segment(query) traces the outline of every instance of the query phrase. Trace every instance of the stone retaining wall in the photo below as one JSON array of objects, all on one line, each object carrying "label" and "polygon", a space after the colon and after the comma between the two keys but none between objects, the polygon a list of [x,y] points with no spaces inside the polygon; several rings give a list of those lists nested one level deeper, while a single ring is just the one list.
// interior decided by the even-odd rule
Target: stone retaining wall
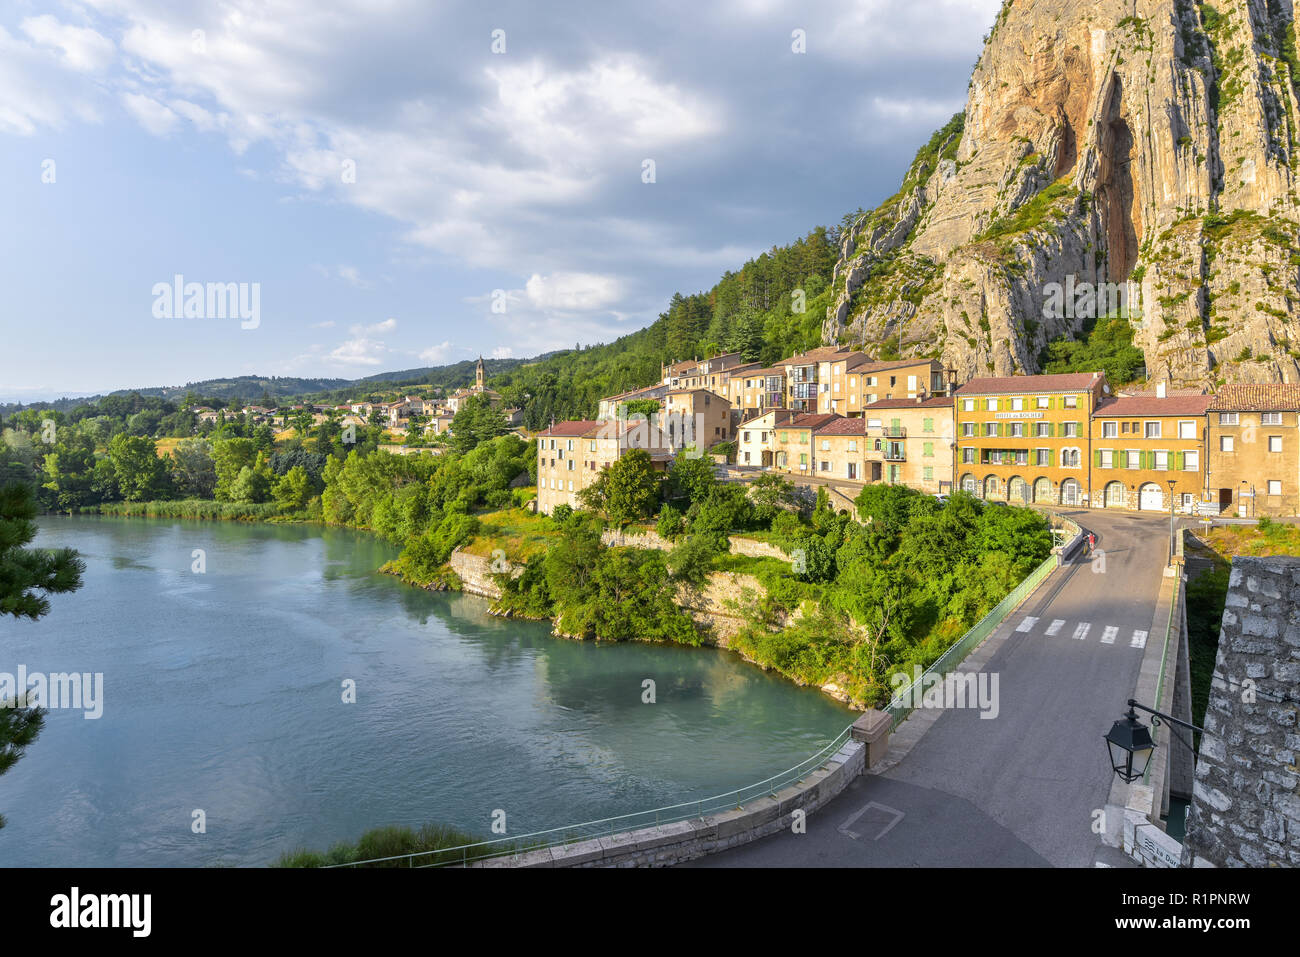
[{"label": "stone retaining wall", "polygon": [[691,860],[767,837],[792,826],[794,810],[810,813],[837,796],[864,769],[866,745],[850,740],[830,761],[803,780],[772,795],[747,802],[742,808],[692,819],[489,860],[471,866],[482,867],[664,867]]}]

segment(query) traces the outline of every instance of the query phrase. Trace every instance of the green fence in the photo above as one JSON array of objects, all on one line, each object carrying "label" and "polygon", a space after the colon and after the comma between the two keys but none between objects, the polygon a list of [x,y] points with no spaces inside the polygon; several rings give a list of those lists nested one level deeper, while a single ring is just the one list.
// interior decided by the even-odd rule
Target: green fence
[{"label": "green fence", "polygon": [[920,682],[914,681],[893,698],[884,711],[892,717],[891,730],[895,729],[912,711],[913,688],[920,684],[924,687],[925,680],[932,675],[942,676],[956,669],[969,653],[992,634],[1059,564],[1057,555],[1053,554],[1027,577],[987,614],[944,653],[921,677]]}]

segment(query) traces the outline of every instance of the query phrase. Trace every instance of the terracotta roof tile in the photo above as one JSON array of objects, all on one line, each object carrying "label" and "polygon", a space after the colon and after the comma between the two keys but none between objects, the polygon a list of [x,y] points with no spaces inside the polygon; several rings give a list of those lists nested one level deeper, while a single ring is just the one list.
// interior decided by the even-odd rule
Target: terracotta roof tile
[{"label": "terracotta roof tile", "polygon": [[815,434],[819,436],[856,436],[865,435],[866,427],[865,419],[859,418],[841,418],[830,422],[815,430]]},{"label": "terracotta roof tile", "polygon": [[960,396],[987,395],[1011,393],[1060,392],[1088,390],[1104,375],[1100,372],[979,378],[973,379],[955,392]]},{"label": "terracotta roof tile", "polygon": [[1209,411],[1300,411],[1300,383],[1272,383],[1268,384],[1229,384],[1221,386],[1209,406]]},{"label": "terracotta roof tile", "polygon": [[1198,416],[1204,415],[1213,397],[1206,395],[1175,395],[1161,398],[1153,394],[1102,399],[1094,411],[1095,417],[1124,417],[1189,415]]}]

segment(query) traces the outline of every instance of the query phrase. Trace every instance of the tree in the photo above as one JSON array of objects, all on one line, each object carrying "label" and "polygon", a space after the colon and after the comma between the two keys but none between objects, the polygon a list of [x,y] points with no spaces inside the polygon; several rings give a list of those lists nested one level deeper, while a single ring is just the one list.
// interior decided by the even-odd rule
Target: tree
[{"label": "tree", "polygon": [[626,452],[615,462],[603,470],[595,482],[578,494],[585,506],[600,512],[620,527],[653,514],[659,501],[660,479],[647,452],[640,449],[633,449]]},{"label": "tree", "polygon": [[709,458],[699,455],[692,456],[681,452],[674,458],[669,474],[669,495],[674,498],[685,498],[689,504],[703,501],[718,483],[713,468],[713,463]]},{"label": "tree", "polygon": [[177,490],[182,497],[207,499],[212,497],[217,483],[217,475],[212,452],[213,444],[203,438],[193,438],[180,441],[172,451],[172,477]]},{"label": "tree", "polygon": [[509,430],[506,420],[500,409],[493,407],[487,396],[472,396],[461,405],[455,415],[451,427],[453,449],[460,452],[469,452],[482,443],[505,433]]},{"label": "tree", "polygon": [[274,482],[272,493],[277,504],[286,511],[290,511],[304,509],[316,493],[316,489],[303,466],[295,466]]},{"label": "tree", "polygon": [[[36,620],[50,611],[47,595],[71,593],[81,586],[85,565],[74,550],[68,549],[53,551],[26,548],[36,536],[37,505],[32,487],[21,482],[0,486],[0,615]],[[24,701],[0,701],[0,776],[8,771],[40,733],[44,715],[42,709],[23,707]],[[25,694],[26,689],[15,689],[15,696]],[[5,825],[0,815],[0,829]]]},{"label": "tree", "polygon": [[218,501],[233,501],[232,489],[243,468],[253,464],[257,455],[254,440],[237,437],[215,441],[212,451],[216,476],[214,495]]},{"label": "tree", "polygon": [[166,497],[170,492],[170,476],[166,462],[158,456],[155,442],[149,437],[118,434],[109,442],[108,455],[121,496],[125,501],[148,501]]}]

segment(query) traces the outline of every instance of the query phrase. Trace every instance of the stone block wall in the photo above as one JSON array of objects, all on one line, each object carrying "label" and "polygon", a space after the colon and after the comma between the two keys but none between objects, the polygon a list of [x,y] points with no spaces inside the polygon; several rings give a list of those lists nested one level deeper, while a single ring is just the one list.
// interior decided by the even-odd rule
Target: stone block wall
[{"label": "stone block wall", "polygon": [[1296,727],[1300,704],[1300,560],[1283,558],[1236,558],[1233,563],[1214,674],[1196,772],[1183,857],[1183,866],[1300,866],[1300,728]]}]

